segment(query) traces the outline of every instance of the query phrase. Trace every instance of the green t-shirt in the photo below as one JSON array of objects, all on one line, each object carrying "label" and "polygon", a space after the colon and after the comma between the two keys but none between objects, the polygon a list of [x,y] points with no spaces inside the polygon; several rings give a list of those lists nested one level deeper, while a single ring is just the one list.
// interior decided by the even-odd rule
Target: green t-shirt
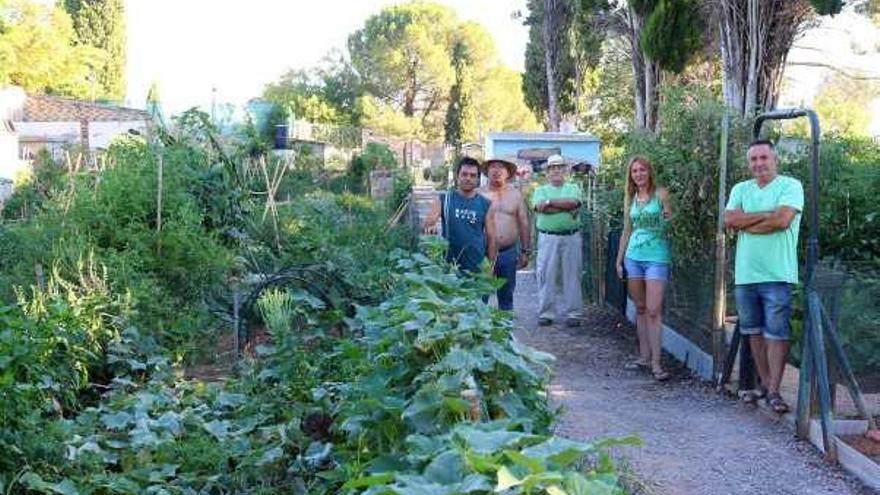
[{"label": "green t-shirt", "polygon": [[640,205],[634,200],[630,209],[630,217],[632,224],[632,232],[629,239],[625,256],[633,260],[651,262],[670,263],[670,251],[667,231],[669,222],[663,217],[663,206],[656,192],[644,205]]},{"label": "green t-shirt", "polygon": [[[557,187],[550,184],[545,184],[537,187],[534,191],[531,198],[531,205],[533,209],[539,204],[547,200],[564,199],[573,199],[583,203],[583,193],[580,185],[570,182],[566,182],[561,186]],[[539,231],[557,232],[578,229],[580,226],[578,215],[574,215],[570,212],[561,212],[557,213],[537,213],[536,226]]]},{"label": "green t-shirt", "polygon": [[758,187],[756,180],[752,179],[738,183],[732,188],[726,209],[731,210],[740,209],[746,213],[767,213],[775,211],[781,206],[790,206],[798,211],[787,229],[766,234],[754,234],[739,230],[737,240],[735,270],[735,281],[736,285],[769,282],[786,282],[794,284],[798,282],[797,247],[799,228],[804,201],[803,185],[796,178],[780,175],[762,188]]}]

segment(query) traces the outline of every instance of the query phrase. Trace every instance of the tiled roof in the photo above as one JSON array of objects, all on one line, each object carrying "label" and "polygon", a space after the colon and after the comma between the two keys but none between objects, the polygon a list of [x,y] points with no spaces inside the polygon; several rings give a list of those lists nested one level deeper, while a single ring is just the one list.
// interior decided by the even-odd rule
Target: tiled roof
[{"label": "tiled roof", "polygon": [[69,122],[87,120],[91,122],[112,121],[150,121],[149,113],[143,110],[133,109],[106,104],[89,102],[53,96],[28,94],[26,98],[21,116],[14,120],[24,122]]},{"label": "tiled roof", "polygon": [[598,142],[599,138],[590,134],[582,133],[565,133],[543,132],[493,132],[488,135],[490,140],[499,141],[507,141],[511,140],[518,141],[552,141],[556,142],[563,141],[586,142]]}]

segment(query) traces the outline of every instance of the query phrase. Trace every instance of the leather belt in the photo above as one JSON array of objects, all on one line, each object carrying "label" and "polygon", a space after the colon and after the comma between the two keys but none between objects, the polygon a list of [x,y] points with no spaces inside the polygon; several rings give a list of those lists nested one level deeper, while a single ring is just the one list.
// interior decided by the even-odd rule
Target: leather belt
[{"label": "leather belt", "polygon": [[559,236],[566,236],[574,234],[579,232],[579,229],[574,229],[559,231],[548,231],[539,229],[538,232],[543,234]]}]

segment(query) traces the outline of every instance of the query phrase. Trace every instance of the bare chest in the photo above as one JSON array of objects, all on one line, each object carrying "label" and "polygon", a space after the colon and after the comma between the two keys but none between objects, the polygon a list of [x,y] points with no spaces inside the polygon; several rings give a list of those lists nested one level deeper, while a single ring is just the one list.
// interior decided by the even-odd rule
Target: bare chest
[{"label": "bare chest", "polygon": [[509,188],[501,191],[492,191],[488,190],[481,192],[484,196],[491,200],[496,214],[509,215],[516,215],[521,203],[521,198],[520,193],[515,189]]}]

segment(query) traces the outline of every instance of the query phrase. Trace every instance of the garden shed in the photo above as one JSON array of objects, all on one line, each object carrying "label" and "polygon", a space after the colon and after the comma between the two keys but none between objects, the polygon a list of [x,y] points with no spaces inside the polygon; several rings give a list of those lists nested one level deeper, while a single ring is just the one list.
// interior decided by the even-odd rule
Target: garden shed
[{"label": "garden shed", "polygon": [[47,95],[27,94],[19,108],[12,110],[12,122],[18,135],[19,157],[26,160],[31,158],[41,149],[46,149],[58,158],[63,158],[59,155],[72,146],[79,146],[84,150],[88,150],[91,159],[96,151],[104,150],[115,137],[134,131],[138,133],[145,134],[151,121],[150,115],[147,111],[102,103],[77,100]]},{"label": "garden shed", "polygon": [[516,132],[498,132],[491,133],[486,137],[484,150],[486,157],[499,156],[511,156],[531,164],[534,171],[539,171],[546,161],[547,157],[553,154],[560,154],[574,164],[585,163],[593,167],[598,167],[600,160],[600,138],[586,133]]}]

